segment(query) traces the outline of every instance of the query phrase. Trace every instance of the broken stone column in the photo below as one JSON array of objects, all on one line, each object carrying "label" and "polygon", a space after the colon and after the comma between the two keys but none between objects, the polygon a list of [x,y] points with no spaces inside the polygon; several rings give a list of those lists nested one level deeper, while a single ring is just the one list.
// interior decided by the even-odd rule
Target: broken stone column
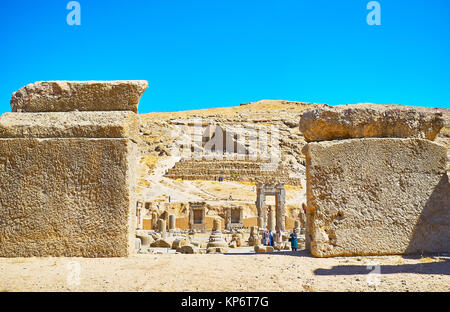
[{"label": "broken stone column", "polygon": [[158,231],[161,233],[166,233],[167,229],[167,224],[165,220],[163,219],[158,219]]},{"label": "broken stone column", "polygon": [[172,231],[176,229],[176,216],[172,214],[170,214],[169,217],[169,231]]},{"label": "broken stone column", "polygon": [[300,129],[309,143],[303,149],[306,159],[307,217],[306,245],[313,255],[317,257],[450,252],[450,186],[446,170],[447,160],[447,148],[432,141],[443,124],[441,114],[434,111],[422,112],[400,107],[388,108],[379,105],[375,109],[359,108],[333,108],[310,111],[304,114],[300,122]]},{"label": "broken stone column", "polygon": [[152,229],[155,230],[158,228],[158,215],[156,211],[153,211],[151,214],[152,219],[151,223],[152,221]]},{"label": "broken stone column", "polygon": [[147,81],[93,82],[40,82],[26,86],[13,94],[11,102],[13,113],[5,113],[0,118],[0,257],[62,256],[73,257],[124,257],[134,253],[136,224],[136,201],[135,190],[137,155],[137,142],[139,122],[136,112],[139,98],[147,87]]},{"label": "broken stone column", "polygon": [[213,222],[213,230],[209,238],[209,241],[207,245],[207,252],[210,253],[214,252],[215,253],[223,253],[228,251],[228,245],[224,239],[224,238],[221,231],[221,221],[218,219],[214,219]]},{"label": "broken stone column", "polygon": [[250,232],[249,238],[248,241],[248,245],[250,246],[254,246],[260,244],[261,240],[261,238],[259,234],[259,230],[257,226],[252,226]]}]

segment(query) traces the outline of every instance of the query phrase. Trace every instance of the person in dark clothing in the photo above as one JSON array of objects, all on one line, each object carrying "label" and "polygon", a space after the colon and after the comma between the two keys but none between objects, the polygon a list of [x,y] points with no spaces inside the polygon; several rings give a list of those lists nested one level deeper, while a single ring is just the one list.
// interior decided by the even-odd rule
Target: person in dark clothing
[{"label": "person in dark clothing", "polygon": [[274,247],[274,236],[271,230],[269,230],[269,240],[270,246]]},{"label": "person in dark clothing", "polygon": [[297,237],[297,231],[298,230],[294,229],[290,236],[291,247],[293,251],[297,251],[298,246]]}]

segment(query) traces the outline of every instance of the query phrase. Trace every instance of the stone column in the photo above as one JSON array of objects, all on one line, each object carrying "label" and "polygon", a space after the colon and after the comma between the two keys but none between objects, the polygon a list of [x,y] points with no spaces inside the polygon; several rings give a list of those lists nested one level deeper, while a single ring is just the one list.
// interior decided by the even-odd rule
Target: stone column
[{"label": "stone column", "polygon": [[285,214],[286,216],[285,209],[285,193],[284,184],[280,184],[276,186],[277,193],[276,198],[276,230],[279,230],[284,231],[285,229]]},{"label": "stone column", "polygon": [[274,207],[269,206],[268,219],[268,229],[274,231],[275,229],[275,222],[276,224],[275,215],[275,209],[272,208]]},{"label": "stone column", "polygon": [[158,227],[158,215],[156,211],[153,211],[151,215],[152,217],[152,230],[156,230]]},{"label": "stone column", "polygon": [[191,206],[191,203],[189,206],[189,226],[190,230],[193,230],[194,220],[194,214],[193,210]]},{"label": "stone column", "polygon": [[225,216],[225,228],[229,230],[231,229],[231,209],[229,206],[227,209],[226,207]]},{"label": "stone column", "polygon": [[244,217],[243,216],[244,209],[241,205],[239,208],[240,212],[238,213],[240,213],[239,222],[241,225],[241,226],[243,225],[243,221]]},{"label": "stone column", "polygon": [[176,226],[176,216],[172,214],[170,214],[169,217],[169,231],[171,231],[175,230]]},{"label": "stone column", "polygon": [[[258,226],[262,228],[266,227],[265,226],[265,200],[264,187],[262,183],[258,183],[257,186],[257,196],[256,205],[258,216]],[[260,218],[262,218],[262,221],[260,221]]]},{"label": "stone column", "polygon": [[264,218],[262,217],[258,217],[257,221],[258,219],[258,222],[257,223],[259,228],[265,228],[264,222]]},{"label": "stone column", "polygon": [[216,219],[213,220],[213,226],[212,230],[215,231],[221,231],[221,220],[216,218]]},{"label": "stone column", "polygon": [[136,218],[137,220],[136,225],[136,229],[141,229],[142,227],[142,202],[139,202],[139,200],[136,204]]},{"label": "stone column", "polygon": [[163,219],[158,219],[158,231],[161,233],[166,233],[166,225],[167,225],[165,220]]}]

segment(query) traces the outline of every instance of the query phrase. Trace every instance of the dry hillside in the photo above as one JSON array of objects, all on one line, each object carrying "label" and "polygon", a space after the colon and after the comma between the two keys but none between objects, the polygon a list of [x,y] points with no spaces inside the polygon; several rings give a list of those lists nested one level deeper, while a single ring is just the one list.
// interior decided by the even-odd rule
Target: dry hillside
[{"label": "dry hillside", "polygon": [[[254,184],[242,181],[218,183],[213,183],[198,181],[180,181],[164,178],[165,171],[173,167],[180,158],[177,152],[180,146],[175,143],[180,139],[180,134],[177,129],[181,126],[189,127],[194,119],[200,120],[206,124],[214,124],[233,129],[237,127],[253,128],[275,126],[279,131],[279,146],[281,153],[281,161],[292,173],[303,175],[304,171],[302,148],[305,142],[298,126],[301,115],[306,111],[316,108],[326,107],[328,105],[310,103],[276,100],[263,100],[251,103],[244,103],[238,106],[166,113],[149,113],[140,115],[140,143],[141,163],[138,183],[141,196],[143,201],[166,202],[170,196],[172,202],[184,203],[197,200],[208,201],[214,208],[232,204],[246,206],[246,215],[257,213],[251,210],[255,200]],[[450,140],[450,109],[414,107],[414,109],[425,111],[441,111],[445,120],[445,125],[435,141],[448,146]],[[287,189],[288,209],[295,215],[304,199],[304,183],[302,187],[293,187]],[[358,106],[369,107],[379,104],[361,103],[346,106]],[[233,204],[227,201],[229,194],[233,194]]]}]

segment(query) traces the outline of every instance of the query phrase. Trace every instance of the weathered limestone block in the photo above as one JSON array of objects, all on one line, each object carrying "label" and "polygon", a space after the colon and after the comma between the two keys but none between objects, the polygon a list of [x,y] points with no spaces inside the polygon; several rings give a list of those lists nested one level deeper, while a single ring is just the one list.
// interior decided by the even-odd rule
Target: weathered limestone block
[{"label": "weathered limestone block", "polygon": [[22,138],[4,139],[0,140],[0,257],[62,256],[75,257],[121,257],[133,254],[135,248],[136,210],[136,200],[134,196],[137,147],[130,139],[102,139],[52,138],[48,139]]},{"label": "weathered limestone block", "polygon": [[442,113],[431,109],[427,112],[420,112],[416,110],[402,106],[396,106],[370,105],[370,107],[358,107],[353,106],[350,108],[345,106],[316,109],[311,110],[303,114],[300,121],[300,130],[307,142],[355,138],[382,137],[390,137],[407,138],[412,137],[433,140],[444,125],[444,120],[442,117]]},{"label": "weathered limestone block", "polygon": [[291,244],[288,242],[283,242],[281,248],[283,250],[291,250]]},{"label": "weathered limestone block", "polygon": [[270,252],[274,252],[274,247],[270,246],[259,245],[255,245],[254,247],[254,251],[257,253],[263,253]]},{"label": "weathered limestone block", "polygon": [[171,247],[173,249],[178,249],[178,248],[186,245],[190,242],[188,241],[190,240],[182,238],[178,238],[174,240]]},{"label": "weathered limestone block", "polygon": [[155,230],[158,228],[158,215],[156,211],[154,211],[151,213],[151,217],[152,229]]},{"label": "weathered limestone block", "polygon": [[85,111],[131,111],[137,113],[138,109],[138,104],[141,96],[148,86],[148,81],[43,81],[30,84],[13,93],[11,101],[11,108],[13,112],[50,112]]},{"label": "weathered limestone block", "polygon": [[275,231],[276,225],[276,220],[275,209],[271,208],[270,209],[268,215],[267,229],[272,230],[270,231]]},{"label": "weathered limestone block", "polygon": [[191,244],[187,244],[187,245],[180,246],[180,247],[176,249],[176,251],[185,254],[197,254],[199,253],[199,249],[198,247]]},{"label": "weathered limestone block", "polygon": [[228,252],[228,247],[210,247],[208,248],[207,248],[206,252],[209,254],[213,254],[218,253],[222,254]]},{"label": "weathered limestone block", "polygon": [[445,147],[425,139],[377,138],[368,138],[314,143],[307,144],[303,150],[306,157],[307,201],[307,246],[313,255],[318,257],[360,255],[371,255],[450,252],[450,187],[446,171],[447,151]]},{"label": "weathered limestone block", "polygon": [[243,239],[241,234],[239,233],[236,233],[232,234],[231,242],[235,242],[236,247],[240,247],[242,244]]},{"label": "weathered limestone block", "polygon": [[155,241],[154,240],[153,237],[147,234],[140,233],[136,233],[136,237],[140,239],[141,241],[141,245],[146,247],[150,246],[151,243]]},{"label": "weathered limestone block", "polygon": [[150,245],[152,247],[170,248],[172,248],[173,243],[175,239],[172,237],[168,237],[166,238],[162,238],[157,240]]},{"label": "weathered limestone block", "polygon": [[161,238],[161,234],[156,232],[152,232],[148,234],[151,235],[154,240],[157,240]]},{"label": "weathered limestone block", "polygon": [[32,138],[129,138],[136,142],[138,141],[139,129],[139,119],[137,114],[132,112],[123,112],[115,111],[113,112],[61,112],[39,113],[4,113],[0,118],[0,138],[21,138],[25,137]]}]

